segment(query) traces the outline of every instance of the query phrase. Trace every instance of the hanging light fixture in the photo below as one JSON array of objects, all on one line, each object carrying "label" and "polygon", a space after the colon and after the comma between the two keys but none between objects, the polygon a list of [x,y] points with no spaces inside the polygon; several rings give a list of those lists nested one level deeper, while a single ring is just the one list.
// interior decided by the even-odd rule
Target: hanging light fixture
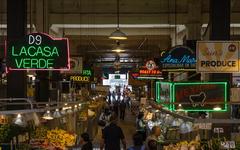
[{"label": "hanging light fixture", "polygon": [[73,107],[69,107],[66,112],[68,113],[66,114],[72,114],[73,113],[72,108]]},{"label": "hanging light fixture", "polygon": [[125,50],[120,47],[120,42],[118,41],[116,41],[117,46],[112,50],[113,52],[122,53],[120,52],[125,52]]},{"label": "hanging light fixture", "polygon": [[121,31],[119,27],[119,0],[117,0],[117,28],[114,32],[113,31],[109,37],[110,39],[119,40],[123,40],[127,39],[127,38],[126,34]]},{"label": "hanging light fixture", "polygon": [[21,114],[17,114],[17,116],[14,120],[14,124],[21,126],[26,126],[26,122],[24,118]]},{"label": "hanging light fixture", "polygon": [[56,109],[54,113],[53,112],[53,117],[56,118],[60,118],[61,116],[61,112],[60,114],[59,109]]},{"label": "hanging light fixture", "polygon": [[77,112],[78,110],[78,106],[76,104],[74,107],[74,112]]},{"label": "hanging light fixture", "polygon": [[51,114],[50,110],[47,110],[44,114],[42,118],[47,120],[51,120],[54,119]]}]

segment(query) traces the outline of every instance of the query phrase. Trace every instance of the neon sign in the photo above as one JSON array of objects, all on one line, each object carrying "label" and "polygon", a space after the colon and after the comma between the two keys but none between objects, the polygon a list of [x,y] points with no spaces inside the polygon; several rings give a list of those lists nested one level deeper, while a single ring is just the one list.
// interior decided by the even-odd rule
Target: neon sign
[{"label": "neon sign", "polygon": [[[173,110],[184,111],[227,111],[227,103],[226,105],[227,97],[227,82],[199,82],[187,83],[181,82],[183,83],[174,83],[173,90],[173,102],[182,103],[181,108],[177,109],[178,105],[173,104]],[[216,106],[220,108],[219,110],[214,110],[214,106],[215,108]]]},{"label": "neon sign", "polygon": [[82,74],[82,75],[87,76],[92,76],[92,70],[88,69],[83,69]]},{"label": "neon sign", "polygon": [[[227,82],[158,82],[160,81],[156,82],[156,101],[164,106],[168,109],[172,111],[187,111],[191,112],[198,111],[227,111]],[[220,109],[213,109],[217,107]]]},{"label": "neon sign", "polygon": [[70,70],[69,51],[68,39],[64,38],[53,38],[46,34],[42,33],[33,33],[26,35],[23,39],[15,40],[9,40],[6,46],[5,52],[7,57],[7,67],[11,70]]},{"label": "neon sign", "polygon": [[160,66],[162,70],[165,70],[172,71],[180,69],[189,70],[195,70],[196,64],[196,55],[194,51],[189,48],[184,46],[177,46],[175,47],[169,51],[162,53],[162,55],[160,59]]},{"label": "neon sign", "polygon": [[79,82],[90,82],[90,77],[86,76],[76,75],[72,76],[70,76],[70,80],[72,81]]},{"label": "neon sign", "polygon": [[139,70],[140,76],[142,75],[146,75],[150,76],[155,75],[161,75],[161,71],[156,69],[154,70],[141,69]]}]

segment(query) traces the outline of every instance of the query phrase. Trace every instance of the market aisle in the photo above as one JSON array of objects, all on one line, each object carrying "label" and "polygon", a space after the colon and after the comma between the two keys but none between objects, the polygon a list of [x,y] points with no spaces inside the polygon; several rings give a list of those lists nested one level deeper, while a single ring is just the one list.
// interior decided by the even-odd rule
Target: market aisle
[{"label": "market aisle", "polygon": [[[127,144],[127,148],[128,147],[132,145],[132,136],[135,132],[136,131],[135,126],[135,119],[136,119],[134,115],[133,116],[131,112],[127,110],[126,113],[125,120],[123,121],[119,119],[118,122],[118,124],[122,129],[124,133],[126,140]],[[94,146],[94,148],[98,148],[100,147],[99,144],[101,137],[101,128],[99,127],[98,133],[93,142]]]}]

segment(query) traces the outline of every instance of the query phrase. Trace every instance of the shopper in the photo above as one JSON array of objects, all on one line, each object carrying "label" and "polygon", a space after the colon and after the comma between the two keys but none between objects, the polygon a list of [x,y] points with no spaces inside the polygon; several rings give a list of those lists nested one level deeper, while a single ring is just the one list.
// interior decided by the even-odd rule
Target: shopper
[{"label": "shopper", "polygon": [[124,120],[125,116],[126,104],[123,99],[120,103],[120,119]]},{"label": "shopper", "polygon": [[146,127],[145,123],[143,119],[144,115],[143,113],[139,113],[138,118],[137,116],[136,127],[136,131],[142,135],[143,139],[144,142],[146,139]]},{"label": "shopper", "polygon": [[136,132],[133,136],[133,140],[134,146],[133,146],[127,149],[130,150],[145,150],[145,144],[144,146],[143,141],[144,143],[143,138],[141,134],[137,132],[137,134]]},{"label": "shopper", "polygon": [[114,112],[118,117],[119,113],[119,101],[117,100],[115,102],[114,100],[113,106],[113,110]]},{"label": "shopper", "polygon": [[82,134],[81,135],[80,144],[81,146],[81,150],[93,150],[92,142],[91,141],[88,133],[84,133]]},{"label": "shopper", "polygon": [[100,125],[102,128],[103,129],[108,125],[110,120],[111,112],[109,108],[105,108],[103,112],[101,114],[99,118],[98,125]]},{"label": "shopper", "polygon": [[154,143],[152,142],[149,141],[151,141],[153,141],[151,140],[155,141],[157,144],[158,138],[161,134],[161,128],[158,126],[154,126],[152,129],[151,133],[147,138],[146,142],[147,146],[146,144],[147,150],[151,150],[153,149],[149,149],[152,147],[149,147],[149,143],[150,142],[150,145],[153,145],[154,147]]},{"label": "shopper", "polygon": [[104,150],[102,149],[105,148],[105,150],[120,150],[120,141],[122,142],[123,146],[123,150],[126,150],[126,143],[124,135],[122,130],[117,124],[117,117],[115,113],[114,112],[111,116],[110,120],[110,124],[106,127],[105,127],[103,131],[102,140],[100,146],[100,150]]}]

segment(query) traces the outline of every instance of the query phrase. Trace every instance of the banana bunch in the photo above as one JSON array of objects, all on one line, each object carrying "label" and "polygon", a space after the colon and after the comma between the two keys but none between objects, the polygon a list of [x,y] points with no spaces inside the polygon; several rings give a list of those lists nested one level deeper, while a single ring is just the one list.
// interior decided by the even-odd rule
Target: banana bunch
[{"label": "banana bunch", "polygon": [[56,128],[57,129],[49,130],[47,133],[47,138],[51,144],[52,143],[55,146],[59,148],[63,149],[67,146],[71,146],[74,145],[76,137],[77,136],[72,135],[68,133],[64,130]]}]

